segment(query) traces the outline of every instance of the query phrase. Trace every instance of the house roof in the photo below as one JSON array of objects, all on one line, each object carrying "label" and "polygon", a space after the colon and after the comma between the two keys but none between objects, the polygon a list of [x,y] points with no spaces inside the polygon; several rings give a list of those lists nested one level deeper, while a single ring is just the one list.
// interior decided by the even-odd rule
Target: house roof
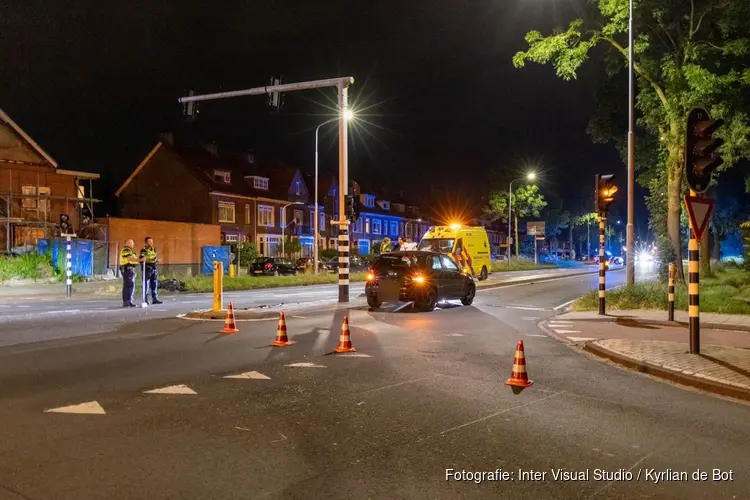
[{"label": "house roof", "polygon": [[18,136],[29,145],[53,168],[57,168],[58,165],[56,161],[45,151],[16,123],[0,108],[0,121],[7,123]]},{"label": "house roof", "polygon": [[[159,141],[118,190],[116,193],[117,197],[150,160],[156,152],[162,149],[176,156],[185,167],[211,192],[233,196],[286,200],[288,196],[288,191],[298,169],[293,167],[278,165],[258,166],[238,157],[226,156],[216,156],[201,148],[195,147],[177,147]],[[269,190],[255,188],[248,175],[269,178]],[[226,183],[215,178],[214,174],[216,170],[230,172],[230,182]]]}]

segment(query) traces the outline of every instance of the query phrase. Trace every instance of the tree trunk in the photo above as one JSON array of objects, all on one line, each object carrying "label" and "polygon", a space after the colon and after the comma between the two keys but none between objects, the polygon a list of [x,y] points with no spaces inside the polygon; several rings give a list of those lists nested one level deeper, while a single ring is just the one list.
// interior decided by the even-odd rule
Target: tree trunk
[{"label": "tree trunk", "polygon": [[515,241],[516,257],[518,260],[519,256],[519,246],[518,225],[518,217],[516,214],[514,219],[515,223]]},{"label": "tree trunk", "polygon": [[703,236],[699,243],[700,253],[700,273],[701,277],[711,277],[711,272],[710,260],[711,256],[710,254],[709,235],[709,230],[707,227],[704,232]]},{"label": "tree trunk", "polygon": [[721,262],[720,245],[720,240],[721,236],[718,231],[714,228],[713,234],[714,240],[714,259],[717,263]]},{"label": "tree trunk", "polygon": [[[669,155],[667,160],[668,178],[668,185],[667,228],[672,247],[674,260],[676,271],[676,283],[685,283],[685,277],[682,260],[681,234],[680,227],[681,203],[681,185],[683,169],[683,147],[679,145],[674,145],[669,148]],[[677,125],[673,123],[673,129],[678,129]]]},{"label": "tree trunk", "polygon": [[572,261],[573,259],[573,225],[571,221],[569,224],[569,243],[570,257]]}]

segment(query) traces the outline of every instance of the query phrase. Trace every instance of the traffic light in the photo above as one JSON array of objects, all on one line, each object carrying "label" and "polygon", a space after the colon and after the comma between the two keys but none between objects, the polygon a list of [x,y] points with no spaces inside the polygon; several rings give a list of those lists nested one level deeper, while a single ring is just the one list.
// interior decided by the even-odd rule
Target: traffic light
[{"label": "traffic light", "polygon": [[711,181],[711,173],[723,163],[722,157],[714,153],[724,142],[721,138],[713,138],[713,133],[725,123],[722,119],[712,120],[704,109],[694,109],[689,113],[687,121],[685,158],[686,158],[686,176],[689,187],[698,194],[706,191]]},{"label": "traffic light", "polygon": [[348,188],[348,193],[345,199],[345,214],[347,218],[351,223],[355,223],[359,217],[359,205],[360,189],[358,183],[350,180]]},{"label": "traffic light", "polygon": [[614,174],[600,175],[596,174],[596,184],[597,188],[596,195],[596,207],[599,217],[606,218],[609,207],[614,200],[614,196],[618,189],[614,182],[615,176]]},{"label": "traffic light", "polygon": [[60,228],[61,234],[67,234],[71,231],[69,215],[65,214],[61,214],[60,217]]}]

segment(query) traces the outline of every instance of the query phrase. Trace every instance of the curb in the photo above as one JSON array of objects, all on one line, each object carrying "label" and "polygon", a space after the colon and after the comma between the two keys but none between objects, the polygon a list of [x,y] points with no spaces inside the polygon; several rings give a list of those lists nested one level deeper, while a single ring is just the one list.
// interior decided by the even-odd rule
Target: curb
[{"label": "curb", "polygon": [[[611,316],[607,315],[603,317],[581,319],[573,318],[564,318],[565,321],[578,322],[616,322],[621,319],[631,320],[638,323],[646,325],[667,326],[676,326],[689,327],[688,322],[682,321],[674,321],[651,319],[640,319],[634,316]],[[750,332],[750,327],[742,325],[707,322],[701,322],[700,327],[705,329]]]},{"label": "curb", "polygon": [[750,401],[750,391],[740,388],[687,375],[660,367],[622,355],[616,352],[591,343],[584,343],[582,346],[583,350],[597,356],[608,360],[636,371],[679,384],[699,389],[711,393],[743,400]]}]

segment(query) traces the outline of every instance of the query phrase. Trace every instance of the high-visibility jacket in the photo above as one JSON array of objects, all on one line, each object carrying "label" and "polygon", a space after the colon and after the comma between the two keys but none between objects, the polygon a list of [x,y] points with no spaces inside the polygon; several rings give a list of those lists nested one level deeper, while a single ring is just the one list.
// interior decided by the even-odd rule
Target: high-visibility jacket
[{"label": "high-visibility jacket", "polygon": [[125,246],[122,250],[121,249],[119,262],[120,266],[135,265],[137,260],[134,250],[130,247]]},{"label": "high-visibility jacket", "polygon": [[150,266],[155,266],[156,264],[157,253],[155,247],[148,247],[141,248],[140,254],[140,258],[145,260],[146,264]]}]

